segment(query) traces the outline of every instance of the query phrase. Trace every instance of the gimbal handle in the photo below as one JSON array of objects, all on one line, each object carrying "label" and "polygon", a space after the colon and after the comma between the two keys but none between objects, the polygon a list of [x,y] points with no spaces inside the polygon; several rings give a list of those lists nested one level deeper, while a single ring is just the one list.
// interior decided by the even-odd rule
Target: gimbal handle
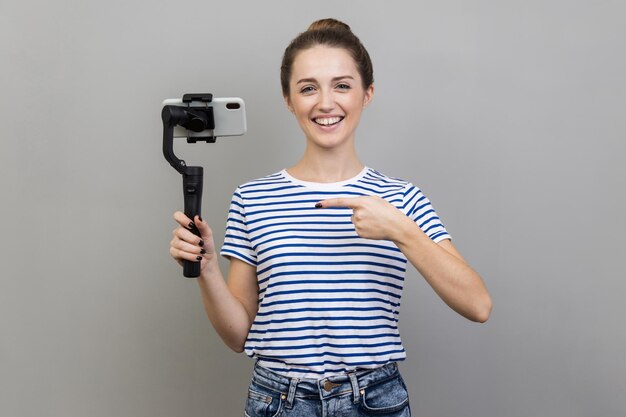
[{"label": "gimbal handle", "polygon": [[[194,222],[194,224],[191,230],[196,236],[200,237],[200,233],[195,224],[195,216],[200,216],[202,199],[203,183],[203,167],[199,166],[193,166],[191,167],[186,167],[186,172],[183,177],[184,211],[185,215]],[[200,262],[185,261],[183,263],[183,276],[191,278],[197,278],[200,274]]]}]

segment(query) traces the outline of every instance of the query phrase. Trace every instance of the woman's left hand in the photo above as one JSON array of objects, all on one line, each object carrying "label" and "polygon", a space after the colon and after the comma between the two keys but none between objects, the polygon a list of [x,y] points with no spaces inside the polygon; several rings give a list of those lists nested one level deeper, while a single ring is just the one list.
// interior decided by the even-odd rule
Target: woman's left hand
[{"label": "woman's left hand", "polygon": [[338,198],[322,200],[315,206],[320,209],[337,208],[349,208],[353,210],[353,214],[351,219],[359,236],[367,239],[396,241],[401,231],[406,227],[413,222],[402,212],[385,200],[377,196],[362,196],[364,197],[344,198]]}]

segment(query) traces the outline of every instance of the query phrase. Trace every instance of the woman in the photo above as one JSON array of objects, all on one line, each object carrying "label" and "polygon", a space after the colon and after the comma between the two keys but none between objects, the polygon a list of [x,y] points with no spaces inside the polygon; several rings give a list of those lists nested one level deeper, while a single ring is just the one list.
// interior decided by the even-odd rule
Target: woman
[{"label": "woman", "polygon": [[[247,416],[385,415],[410,416],[407,390],[395,364],[406,357],[397,328],[401,295],[407,260],[416,268],[438,294],[453,310],[473,321],[486,322],[491,310],[491,298],[477,273],[463,260],[428,200],[417,187],[408,182],[386,176],[362,164],[355,151],[355,132],[362,112],[374,95],[372,64],[366,50],[347,25],[331,18],[314,22],[307,31],[295,38],[285,51],[281,68],[281,84],[286,105],[296,118],[306,138],[306,151],[295,166],[238,187],[233,196],[222,254],[231,260],[227,283],[222,279],[211,229],[199,218],[189,219],[179,211],[173,216],[180,225],[174,232],[170,253],[177,260],[201,261],[200,287],[206,312],[219,335],[230,348],[257,358],[246,404]],[[201,231],[201,239],[188,230],[195,226]]]}]

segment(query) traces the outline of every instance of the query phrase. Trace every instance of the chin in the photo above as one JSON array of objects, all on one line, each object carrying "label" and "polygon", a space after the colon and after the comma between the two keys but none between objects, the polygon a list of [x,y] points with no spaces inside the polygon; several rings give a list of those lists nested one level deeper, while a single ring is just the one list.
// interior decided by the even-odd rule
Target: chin
[{"label": "chin", "polygon": [[314,139],[309,139],[314,145],[320,148],[327,150],[335,149],[336,148],[340,148],[346,145],[349,141],[349,139],[343,138],[312,138]]}]

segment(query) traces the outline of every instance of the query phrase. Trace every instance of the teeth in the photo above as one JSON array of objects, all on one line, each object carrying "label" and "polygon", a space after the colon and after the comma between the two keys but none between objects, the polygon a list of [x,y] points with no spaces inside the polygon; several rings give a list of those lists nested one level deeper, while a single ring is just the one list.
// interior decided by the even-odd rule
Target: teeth
[{"label": "teeth", "polygon": [[327,126],[335,124],[341,121],[343,117],[332,117],[328,118],[318,118],[314,119],[315,122],[321,125],[323,125]]}]

